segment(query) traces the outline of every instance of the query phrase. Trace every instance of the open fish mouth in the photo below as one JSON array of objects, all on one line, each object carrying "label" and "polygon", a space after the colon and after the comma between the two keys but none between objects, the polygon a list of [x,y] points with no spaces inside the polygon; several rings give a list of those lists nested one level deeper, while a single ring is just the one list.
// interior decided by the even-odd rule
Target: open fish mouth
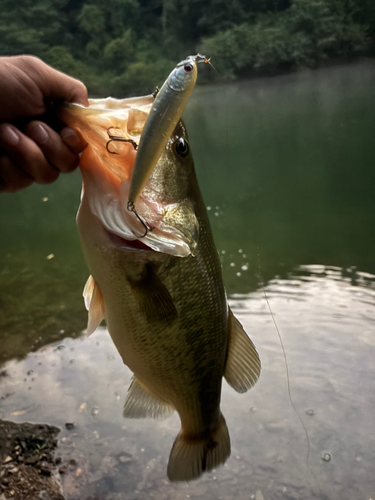
[{"label": "open fish mouth", "polygon": [[[139,140],[145,123],[154,101],[153,95],[119,100],[114,98],[100,99],[90,99],[88,108],[72,103],[64,103],[59,114],[66,124],[79,131],[88,144],[80,159],[80,167],[83,179],[83,196],[87,196],[91,212],[100,220],[106,231],[112,235],[112,241],[119,243],[120,247],[129,250],[151,250],[182,257],[194,254],[198,242],[199,226],[192,206],[184,205],[184,200],[174,200],[167,197],[156,197],[147,183],[137,200],[133,211],[128,208],[129,192]],[[165,161],[164,155],[171,154],[171,138],[159,162]],[[184,224],[174,222],[184,220]]]},{"label": "open fish mouth", "polygon": [[118,249],[122,250],[140,252],[154,252],[154,250],[137,239],[132,240],[128,240],[119,236],[118,235],[107,230],[105,230],[107,235],[110,240]]}]

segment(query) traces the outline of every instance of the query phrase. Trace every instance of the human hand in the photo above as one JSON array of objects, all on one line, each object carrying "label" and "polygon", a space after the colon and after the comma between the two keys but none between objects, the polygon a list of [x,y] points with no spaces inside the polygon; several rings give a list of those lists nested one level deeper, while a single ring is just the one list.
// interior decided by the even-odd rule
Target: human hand
[{"label": "human hand", "polygon": [[52,102],[58,98],[88,106],[87,91],[82,83],[54,69],[33,56],[16,56],[14,57],[0,57],[0,192],[16,192],[28,186],[32,183],[47,184],[56,180],[59,174],[73,171],[78,165],[78,154],[86,147],[86,143],[76,131],[66,126],[59,132],[42,121]]}]

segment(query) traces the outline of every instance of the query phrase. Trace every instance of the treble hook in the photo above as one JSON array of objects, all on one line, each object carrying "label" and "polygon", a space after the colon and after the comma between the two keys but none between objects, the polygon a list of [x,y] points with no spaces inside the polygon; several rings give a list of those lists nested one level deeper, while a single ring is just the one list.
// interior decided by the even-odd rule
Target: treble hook
[{"label": "treble hook", "polygon": [[118,155],[119,153],[112,151],[109,150],[109,144],[112,142],[124,142],[131,143],[136,151],[138,147],[138,146],[136,142],[134,140],[130,139],[125,139],[124,137],[120,136],[113,135],[108,131],[113,128],[114,130],[114,127],[110,127],[107,129],[107,133],[110,139],[106,144],[106,148],[109,153]]},{"label": "treble hook", "polygon": [[[147,221],[143,220],[136,211],[134,203],[129,200],[127,204],[127,209],[132,212],[133,212],[136,217],[141,223],[145,229],[145,233],[141,236],[138,236],[136,235],[138,239],[144,238],[147,234],[153,230],[153,227],[148,224]],[[135,234],[134,231],[133,234]]]}]

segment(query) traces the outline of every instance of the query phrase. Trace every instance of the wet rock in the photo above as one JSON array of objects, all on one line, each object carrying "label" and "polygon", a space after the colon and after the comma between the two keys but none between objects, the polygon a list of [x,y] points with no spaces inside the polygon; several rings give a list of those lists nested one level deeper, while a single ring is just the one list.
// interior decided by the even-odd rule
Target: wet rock
[{"label": "wet rock", "polygon": [[38,498],[40,500],[53,500],[50,495],[46,490],[44,490],[39,493]]},{"label": "wet rock", "polygon": [[128,463],[132,462],[132,457],[130,455],[124,454],[120,454],[122,455],[118,456],[118,460],[122,463]]},{"label": "wet rock", "polygon": [[256,490],[255,496],[255,500],[264,500],[264,497],[261,491],[260,490]]},{"label": "wet rock", "polygon": [[59,473],[61,474],[65,474],[66,473],[68,468],[66,464],[62,465],[59,469]]},{"label": "wet rock", "polygon": [[60,430],[54,427],[43,424],[32,424],[28,423],[20,424],[0,420],[0,487],[4,494],[6,499],[14,498],[18,500],[36,500],[44,496],[38,497],[39,493],[45,491],[50,497],[43,497],[47,500],[64,500],[60,490],[60,486],[52,475],[55,466],[53,452],[57,444],[56,437]]},{"label": "wet rock", "polygon": [[34,454],[26,458],[24,462],[28,465],[33,465],[37,463],[38,462],[40,458],[38,454]]},{"label": "wet rock", "polygon": [[50,475],[53,469],[53,465],[46,461],[41,461],[38,466],[42,473],[46,475]]}]

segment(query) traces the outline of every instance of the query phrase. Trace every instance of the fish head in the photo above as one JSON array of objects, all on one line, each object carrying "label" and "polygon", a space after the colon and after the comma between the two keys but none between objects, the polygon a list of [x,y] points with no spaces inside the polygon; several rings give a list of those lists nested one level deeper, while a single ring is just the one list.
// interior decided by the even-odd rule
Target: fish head
[{"label": "fish head", "polygon": [[134,212],[128,208],[129,191],[137,152],[136,147],[154,100],[153,95],[143,97],[119,100],[111,98],[92,100],[87,108],[77,104],[67,103],[60,109],[60,116],[66,124],[79,131],[88,144],[81,156],[79,164],[83,179],[82,199],[86,199],[90,211],[101,223],[107,232],[128,243],[125,248],[137,240],[151,251],[155,251],[182,257],[194,254],[198,243],[199,226],[194,207],[194,190],[198,189],[196,181],[193,161],[184,124],[180,120],[168,141],[147,183],[137,199]]}]

